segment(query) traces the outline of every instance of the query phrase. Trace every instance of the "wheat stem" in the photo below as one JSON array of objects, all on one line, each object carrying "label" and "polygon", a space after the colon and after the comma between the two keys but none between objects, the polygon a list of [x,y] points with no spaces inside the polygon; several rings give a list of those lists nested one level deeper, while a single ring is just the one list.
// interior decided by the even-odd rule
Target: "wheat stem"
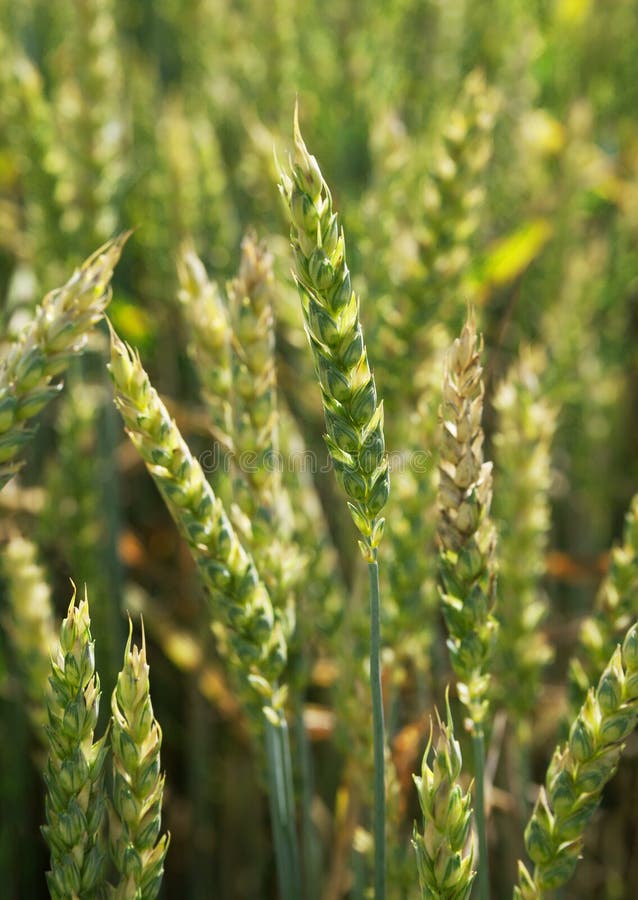
[{"label": "wheat stem", "polygon": [[385,787],[385,757],[384,718],[380,658],[381,641],[380,628],[380,602],[379,571],[375,548],[373,552],[375,558],[368,565],[370,596],[370,676],[372,699],[374,767],[374,840],[375,866],[374,870],[375,898],[381,900],[385,897],[386,885],[385,820],[386,816]]},{"label": "wheat stem", "polygon": [[268,761],[269,799],[273,828],[279,883],[282,900],[299,900],[300,896],[301,880],[294,811],[294,798],[288,728],[283,712],[279,711],[274,715],[268,715],[266,721],[266,745]]},{"label": "wheat stem", "polygon": [[475,780],[475,821],[478,838],[479,857],[478,880],[479,896],[480,900],[489,900],[489,869],[485,807],[485,746],[484,731],[482,725],[476,725],[472,737]]}]

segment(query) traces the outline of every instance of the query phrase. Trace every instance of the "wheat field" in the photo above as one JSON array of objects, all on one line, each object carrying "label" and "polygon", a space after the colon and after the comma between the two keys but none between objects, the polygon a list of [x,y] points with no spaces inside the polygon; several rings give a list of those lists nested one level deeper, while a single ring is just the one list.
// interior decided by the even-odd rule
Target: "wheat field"
[{"label": "wheat field", "polygon": [[542,900],[627,900],[638,893],[638,464],[635,421],[638,410],[638,13],[634,2],[407,0],[387,3],[72,0],[0,2],[0,729],[0,893],[6,898],[192,898],[196,900]]}]

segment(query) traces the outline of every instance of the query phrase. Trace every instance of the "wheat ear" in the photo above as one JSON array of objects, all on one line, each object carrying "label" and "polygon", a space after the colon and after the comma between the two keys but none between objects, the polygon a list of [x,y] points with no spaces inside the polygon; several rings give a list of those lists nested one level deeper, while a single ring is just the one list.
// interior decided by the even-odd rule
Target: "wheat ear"
[{"label": "wheat ear", "polygon": [[474,844],[471,834],[471,792],[464,793],[458,781],[462,767],[462,757],[459,742],[455,739],[453,722],[447,697],[447,724],[443,724],[437,714],[439,735],[429,763],[433,739],[432,727],[423,757],[421,776],[413,776],[424,821],[424,832],[420,835],[415,824],[413,836],[422,899],[439,898],[443,900],[468,900],[476,873],[473,868]]},{"label": "wheat ear", "polygon": [[52,379],[64,372],[73,356],[81,350],[87,340],[87,333],[102,316],[111,296],[109,282],[128,234],[122,234],[99,249],[81,265],[64,286],[49,293],[37,309],[34,318],[26,327],[0,366],[0,488],[4,486],[23,465],[17,458],[21,449],[31,438],[34,432],[29,423],[59,391],[61,384],[51,384]]},{"label": "wheat ear", "polygon": [[556,425],[556,414],[543,397],[539,375],[546,362],[542,351],[525,349],[497,389],[493,404],[499,415],[498,429],[494,437],[499,484],[499,490],[495,498],[495,517],[499,522],[499,628],[495,666],[499,673],[499,694],[515,725],[520,751],[531,741],[530,717],[537,699],[543,667],[552,659],[553,653],[540,626],[546,614],[547,604],[540,585],[550,524],[551,445]]},{"label": "wheat ear", "polygon": [[119,900],[137,897],[151,900],[158,894],[162,880],[164,861],[170,839],[168,834],[160,836],[164,776],[160,774],[161,729],[154,716],[150,695],[149,673],[144,632],[141,649],[136,646],[131,647],[132,629],[131,624],[124,655],[124,665],[119,674],[111,702],[112,714],[111,741],[113,764],[113,800],[110,815],[109,841],[111,856],[121,879],[111,895]]},{"label": "wheat ear", "polygon": [[299,289],[307,334],[321,388],[327,432],[326,440],[337,476],[348,498],[348,505],[356,525],[362,535],[364,554],[369,561],[381,539],[384,521],[378,517],[388,498],[389,484],[383,429],[383,406],[378,402],[374,379],[369,367],[359,315],[359,299],[353,289],[346,259],[344,235],[332,206],[331,194],[314,156],[310,155],[302,138],[295,109],[294,128],[294,152],[289,174],[281,172],[280,189],[289,209],[294,260],[294,275]]},{"label": "wheat ear", "polygon": [[130,437],[143,459],[181,533],[188,543],[203,580],[212,597],[212,613],[228,634],[232,655],[231,660],[241,675],[254,689],[266,716],[266,740],[270,778],[280,786],[279,793],[271,799],[282,894],[286,900],[295,900],[300,880],[294,818],[294,799],[291,788],[289,740],[283,709],[286,692],[276,684],[286,661],[286,641],[266,587],[260,579],[253,560],[242,545],[223,508],[149,380],[138,357],[112,331],[110,369],[115,388],[115,402],[123,418]]},{"label": "wheat ear", "polygon": [[178,429],[150,382],[138,356],[111,331],[111,361],[109,366],[115,389],[115,403],[122,416],[130,438],[143,459],[180,531],[188,543],[203,580],[214,601],[213,612],[218,618],[220,613],[229,632],[235,663],[245,676],[257,675],[272,683],[280,673],[285,661],[285,642],[276,620],[269,595],[258,575],[253,561],[240,542],[221,503],[207,481],[200,465],[193,457]]},{"label": "wheat ear", "polygon": [[515,900],[540,900],[546,893],[564,885],[572,875],[582,850],[585,829],[600,801],[603,789],[615,773],[626,739],[635,728],[638,718],[638,622],[628,630],[621,647],[617,646],[595,689],[590,689],[578,715],[571,727],[567,743],[556,748],[532,815],[525,832],[526,851],[534,864],[533,874],[519,861],[519,880],[514,892]]},{"label": "wheat ear", "polygon": [[103,828],[105,823],[106,803],[103,785],[103,768],[107,750],[106,735],[94,743],[94,731],[99,713],[100,685],[94,662],[94,645],[91,637],[88,601],[86,597],[75,606],[75,591],[60,630],[59,645],[51,662],[50,693],[48,700],[48,758],[44,777],[47,789],[45,808],[47,823],[42,830],[51,852],[51,870],[46,874],[49,890],[53,900],[99,896],[104,886],[104,871],[106,856]]}]

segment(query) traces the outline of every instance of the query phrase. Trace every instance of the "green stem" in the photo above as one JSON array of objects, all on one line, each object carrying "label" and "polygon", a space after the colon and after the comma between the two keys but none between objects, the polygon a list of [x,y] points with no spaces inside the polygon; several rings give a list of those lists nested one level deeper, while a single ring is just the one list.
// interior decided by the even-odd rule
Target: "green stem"
[{"label": "green stem", "polygon": [[489,900],[489,873],[486,826],[485,810],[484,779],[485,747],[483,727],[475,724],[472,738],[474,758],[476,792],[475,811],[475,818],[478,835],[479,851],[478,878],[479,900]]},{"label": "green stem", "polygon": [[312,804],[314,792],[314,778],[311,751],[303,717],[303,699],[297,694],[294,722],[295,722],[295,742],[297,750],[298,767],[301,783],[301,821],[302,867],[304,883],[307,894],[307,900],[318,900],[321,881],[321,865],[318,853],[317,835],[312,819]]},{"label": "green stem", "polygon": [[278,724],[266,718],[266,743],[268,767],[269,798],[279,886],[281,900],[298,900],[302,897],[300,869],[294,809],[294,794],[288,728],[284,715],[280,711]]},{"label": "green stem", "polygon": [[385,750],[383,705],[380,660],[381,639],[380,634],[380,595],[378,563],[375,548],[373,559],[368,566],[370,590],[370,671],[373,723],[374,775],[374,894],[375,900],[385,900],[386,885],[385,814]]}]

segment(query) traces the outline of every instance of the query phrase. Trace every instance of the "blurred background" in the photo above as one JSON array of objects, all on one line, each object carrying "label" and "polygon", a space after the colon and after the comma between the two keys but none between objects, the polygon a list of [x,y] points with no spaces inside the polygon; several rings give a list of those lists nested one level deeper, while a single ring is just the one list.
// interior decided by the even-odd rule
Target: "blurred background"
[{"label": "blurred background", "polygon": [[[638,7],[635,0],[474,0],[323,1],[125,0],[0,1],[0,291],[5,342],[20,330],[39,300],[99,245],[122,228],[134,229],[115,274],[110,316],[119,333],[134,346],[196,456],[216,447],[188,348],[191,337],[178,297],[177,254],[189,239],[221,288],[237,271],[242,234],[252,226],[273,255],[277,283],[275,307],[282,444],[323,454],[321,410],[290,271],[288,227],[277,189],[277,161],[288,157],[296,98],[306,142],[319,161],[342,219],[378,393],[385,400],[388,450],[432,455],[424,474],[405,464],[395,471],[383,553],[386,698],[395,780],[391,896],[415,898],[418,885],[408,838],[417,813],[410,773],[418,769],[434,701],[440,704],[449,672],[437,603],[434,534],[435,431],[442,352],[460,328],[468,301],[475,305],[485,340],[487,458],[498,450],[499,413],[492,399],[523,345],[529,346],[531,377],[551,423],[550,519],[538,577],[548,609],[542,633],[555,652],[530,711],[529,794],[516,798],[496,739],[492,828],[494,897],[509,897],[524,819],[564,721],[567,667],[638,482]],[[164,732],[165,824],[172,834],[162,896],[232,900],[275,896],[275,877],[260,757],[208,628],[201,592],[190,557],[140,460],[123,433],[106,370],[106,329],[101,329],[67,377],[65,392],[45,413],[22,475],[0,495],[2,539],[18,529],[36,542],[56,610],[62,616],[70,597],[69,578],[89,587],[105,717],[126,634],[125,610],[145,616],[154,707]],[[313,789],[305,804],[316,846],[317,896],[359,898],[369,856],[365,587],[353,528],[330,471],[287,478],[308,573],[300,617],[306,665],[297,751],[313,771]],[[44,897],[43,789],[19,673],[7,633],[0,633],[0,870],[5,898]],[[637,745],[634,737],[588,836],[584,860],[563,897],[620,899],[638,892]],[[516,536],[500,486],[497,454],[494,513],[516,558]]]}]

